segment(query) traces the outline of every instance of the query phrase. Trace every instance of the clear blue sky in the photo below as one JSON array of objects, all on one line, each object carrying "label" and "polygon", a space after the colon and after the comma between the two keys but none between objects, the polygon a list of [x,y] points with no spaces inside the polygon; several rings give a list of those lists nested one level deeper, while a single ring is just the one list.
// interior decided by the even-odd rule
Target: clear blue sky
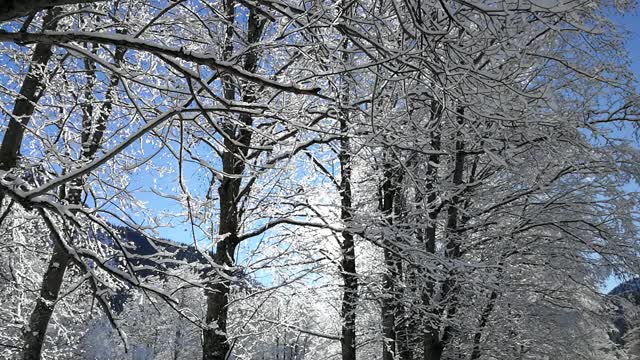
[{"label": "clear blue sky", "polygon": [[626,29],[632,33],[626,45],[628,51],[632,62],[632,69],[638,78],[640,78],[640,16],[638,11],[637,11],[627,13],[621,16],[616,16],[614,19]]},{"label": "clear blue sky", "polygon": [[[636,10],[614,17],[613,19],[624,28],[623,29],[630,32],[629,36],[625,45],[629,54],[631,65],[631,67],[637,79],[640,79],[640,14],[638,10]],[[618,279],[611,277],[607,282],[603,289],[604,292],[608,292],[620,282]]]}]

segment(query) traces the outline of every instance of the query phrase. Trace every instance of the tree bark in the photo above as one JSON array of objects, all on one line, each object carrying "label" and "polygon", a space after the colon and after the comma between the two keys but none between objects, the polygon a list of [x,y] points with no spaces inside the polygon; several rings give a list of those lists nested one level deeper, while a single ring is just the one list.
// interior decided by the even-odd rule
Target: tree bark
[{"label": "tree bark", "polygon": [[[384,338],[382,356],[383,360],[393,360],[395,356],[397,343],[396,324],[398,312],[397,290],[396,285],[401,275],[401,262],[393,251],[394,247],[393,241],[387,236],[383,238],[385,271],[383,277],[383,284],[384,296],[382,300],[382,332]],[[385,225],[389,226],[393,225],[394,209],[393,205],[396,195],[397,186],[392,167],[389,161],[385,161],[383,168],[383,183],[380,190],[380,208],[385,220]]]},{"label": "tree bark", "polygon": [[32,12],[44,9],[49,9],[55,6],[74,4],[78,4],[103,1],[106,0],[0,0],[0,22],[10,20],[27,15]]},{"label": "tree bark", "polygon": [[[342,254],[341,263],[341,272],[344,285],[341,314],[342,319],[341,340],[342,360],[356,360],[356,314],[358,298],[358,282],[356,270],[356,261],[354,236],[349,229],[352,219],[352,189],[351,185],[352,165],[349,131],[349,114],[345,108],[349,105],[350,96],[349,91],[348,74],[341,74],[339,126],[341,135],[339,158],[341,175],[339,192],[341,199],[341,219],[347,230],[343,231],[341,247]],[[348,42],[345,38],[343,45],[342,60],[345,65],[351,61],[348,51]],[[348,18],[352,12],[348,9],[344,9]]]},{"label": "tree bark", "polygon": [[[427,224],[424,233],[424,239],[425,249],[428,253],[435,254],[436,250],[436,242],[437,226],[436,221],[440,212],[436,207],[437,196],[435,188],[435,184],[437,180],[437,168],[440,162],[440,156],[432,153],[428,158],[425,182],[425,191],[427,195]],[[423,342],[423,356],[424,360],[440,359],[443,350],[439,345],[439,329],[435,327],[426,327]],[[440,130],[438,129],[442,113],[442,106],[438,101],[433,101],[431,105],[431,113],[429,126],[432,127],[431,133],[431,144],[432,150],[437,151],[441,150],[441,141]],[[436,284],[433,281],[426,279],[425,289],[422,295],[422,302],[425,307],[429,308],[433,299]],[[422,200],[422,196],[418,194],[420,203]]]},{"label": "tree bark", "polygon": [[[342,360],[356,360],[356,336],[355,332],[356,324],[356,310],[358,298],[358,282],[356,270],[355,245],[353,234],[348,229],[342,232],[342,236],[343,240],[341,244],[342,256],[341,269],[344,285],[344,289],[341,314],[343,323],[341,335],[342,355]],[[348,135],[348,118],[346,114],[342,114],[340,121],[340,128],[342,135],[340,142],[341,146],[339,158],[341,169],[340,195],[341,197],[341,218],[346,227],[348,228],[352,218],[351,164],[350,147]]]},{"label": "tree bark", "polygon": [[29,323],[25,328],[23,334],[23,351],[22,358],[25,360],[36,360],[40,359],[44,341],[49,322],[55,307],[67,267],[70,261],[69,255],[58,244],[54,244],[53,252],[44,275],[39,297],[36,302],[36,305],[30,316]]},{"label": "tree bark", "polygon": [[[397,346],[396,344],[397,355],[400,360],[413,360],[413,336],[411,329],[412,316],[406,306],[406,285],[396,286],[395,297],[395,308],[396,312],[395,316],[396,338]],[[400,179],[396,179],[398,189],[395,191],[394,208],[394,215],[397,224],[406,224],[407,218],[407,208],[405,199],[403,193],[400,189],[401,175]],[[396,264],[397,280],[408,284],[410,280],[411,271],[405,267],[401,259],[396,256]],[[397,237],[395,241],[404,241],[401,237]],[[401,232],[402,228],[395,231]]]},{"label": "tree bark", "polygon": [[[240,242],[238,238],[239,226],[242,209],[238,208],[241,182],[241,176],[245,169],[245,159],[252,139],[252,116],[245,114],[241,114],[238,119],[245,125],[239,128],[230,121],[226,122],[223,126],[226,136],[224,141],[225,151],[222,156],[222,174],[231,174],[223,177],[218,188],[220,206],[219,221],[219,234],[224,237],[217,244],[214,260],[225,272],[224,276],[214,275],[207,293],[206,327],[203,331],[203,360],[224,360],[228,358],[230,350],[230,345],[227,330],[228,310],[232,270],[235,263],[235,251]],[[235,1],[227,0],[225,4],[225,14],[228,26],[226,31],[225,46],[223,56],[225,60],[231,57],[233,50],[233,40],[235,17]],[[247,36],[247,44],[254,44],[260,40],[265,23],[252,7],[249,11],[247,22],[248,29]],[[230,75],[223,75],[223,87],[225,100],[235,100],[235,88]],[[244,70],[251,72],[256,70],[258,62],[258,55],[256,50],[247,52],[243,66]],[[255,86],[247,83],[243,85],[242,101],[249,103],[255,102]]]},{"label": "tree bark", "polygon": [[498,294],[494,289],[490,295],[488,302],[482,312],[476,332],[473,339],[473,348],[470,356],[470,360],[478,360],[482,354],[481,350],[480,345],[482,338],[482,334],[485,328],[488,323],[490,315],[493,311]]},{"label": "tree bark", "polygon": [[[0,146],[0,170],[8,171],[16,166],[20,154],[20,150],[25,130],[37,105],[38,102],[45,90],[46,84],[38,73],[39,69],[46,67],[52,55],[52,45],[41,43],[36,44],[31,58],[31,62],[26,76],[22,84],[17,100],[15,101],[9,123]],[[55,30],[57,22],[55,18],[59,12],[56,8],[48,11],[43,19],[43,30]]]},{"label": "tree bark", "polygon": [[[43,278],[39,297],[31,314],[28,326],[24,330],[24,341],[23,360],[29,360],[40,359],[47,329],[55,308],[55,304],[64,281],[64,275],[71,259],[67,252],[58,243],[54,241],[53,251]],[[111,113],[115,95],[114,93],[120,79],[114,75],[110,78],[110,85],[107,92],[105,101],[96,119],[93,118],[94,108],[92,104],[87,104],[83,118],[82,136],[81,141],[82,145],[81,160],[85,162],[93,159],[102,141],[107,121]],[[70,205],[78,205],[82,203],[82,196],[85,178],[80,177],[73,180],[68,186],[67,192],[63,192],[62,198],[66,199]],[[115,55],[115,64],[120,63],[124,56],[125,50],[121,48],[116,48]],[[89,70],[88,75],[95,78],[95,71]],[[87,91],[92,91],[90,86]]]},{"label": "tree bark", "polygon": [[[39,69],[46,67],[52,55],[52,46],[48,44],[36,44],[28,71],[20,90],[18,98],[15,102],[11,117],[0,148],[0,170],[8,171],[16,167],[25,130],[28,125],[39,100],[44,92],[46,84],[38,73]],[[69,262],[69,256],[55,243],[54,249],[44,276],[38,299],[29,319],[29,323],[23,330],[23,348],[22,357],[26,360],[39,360],[47,328],[50,319],[58,296],[66,268]],[[55,19],[59,12],[55,9],[50,9],[43,18],[43,30],[55,30],[57,21]]]},{"label": "tree bark", "polygon": [[[425,360],[441,360],[446,345],[450,342],[452,335],[452,329],[450,325],[445,322],[443,327],[443,316],[450,318],[454,316],[457,310],[456,278],[455,278],[457,270],[452,268],[447,275],[447,277],[442,286],[440,297],[441,301],[448,301],[447,305],[435,307],[434,315],[434,321],[431,326],[427,331],[427,337],[424,342],[425,346],[424,351]],[[445,258],[452,260],[458,259],[461,255],[460,242],[457,234],[458,226],[459,208],[462,201],[462,197],[460,193],[460,187],[463,183],[465,159],[463,134],[460,128],[455,135],[455,146],[454,165],[452,183],[456,193],[450,201],[447,211],[446,233],[447,239],[445,247]],[[464,112],[462,108],[458,108],[457,115],[457,120],[458,126],[462,127],[464,122]]]},{"label": "tree bark", "polygon": [[425,360],[440,360],[442,357],[444,346],[440,340],[438,332],[430,332],[425,336],[424,345],[424,351],[423,355]]},{"label": "tree bark", "polygon": [[393,360],[396,352],[396,340],[397,342],[395,327],[396,318],[395,299],[395,279],[397,276],[397,272],[395,256],[386,248],[384,252],[385,265],[386,271],[383,277],[383,288],[385,292],[382,302],[382,330],[384,339],[383,348],[383,360]]}]

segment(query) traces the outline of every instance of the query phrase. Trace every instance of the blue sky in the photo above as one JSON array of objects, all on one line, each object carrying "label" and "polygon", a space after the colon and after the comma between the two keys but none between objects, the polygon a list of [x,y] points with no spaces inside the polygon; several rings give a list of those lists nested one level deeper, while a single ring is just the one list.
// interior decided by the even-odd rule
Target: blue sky
[{"label": "blue sky", "polygon": [[[630,32],[625,45],[629,54],[631,64],[631,68],[636,75],[640,80],[640,12],[637,10],[626,12],[627,13],[613,16],[613,20],[621,26],[625,30]],[[172,228],[165,228],[161,229],[161,236],[176,241],[191,243],[191,235],[190,228],[185,225],[179,225]],[[148,198],[143,197],[143,199],[148,201],[154,207],[163,207],[173,210],[177,210],[178,205],[174,202],[165,200],[161,200],[150,194]],[[602,290],[607,293],[621,281],[612,276],[606,283]],[[190,171],[186,171],[185,175],[189,175]]]},{"label": "blue sky", "polygon": [[616,16],[614,19],[626,30],[631,32],[630,36],[626,45],[628,52],[629,50],[630,59],[632,63],[632,69],[638,78],[640,78],[640,17],[639,13],[637,10],[627,13],[621,16]]},{"label": "blue sky", "polygon": [[[638,10],[616,15],[612,19],[625,30],[630,32],[625,45],[629,54],[629,59],[631,63],[631,68],[638,78],[640,78],[640,15]],[[166,227],[159,230],[162,237],[181,242],[192,243],[191,232],[190,227],[185,224],[176,223],[174,227]],[[178,211],[179,205],[174,201],[160,198],[153,194],[147,193],[141,194],[141,200],[148,201],[149,206],[153,208],[164,208],[170,211]],[[607,293],[621,281],[612,277],[606,283],[602,290]],[[156,179],[161,186],[170,186],[175,179],[176,174],[172,174],[163,179]],[[194,170],[192,167],[185,170],[185,176],[190,177]],[[149,178],[142,180],[149,174],[140,174],[141,178],[135,180],[149,181]]]},{"label": "blue sky", "polygon": [[[635,10],[621,15],[615,16],[613,19],[625,30],[630,32],[625,45],[628,52],[631,65],[631,70],[635,73],[636,78],[640,79],[640,11]],[[617,278],[611,277],[604,286],[603,291],[608,292],[620,282]]]}]

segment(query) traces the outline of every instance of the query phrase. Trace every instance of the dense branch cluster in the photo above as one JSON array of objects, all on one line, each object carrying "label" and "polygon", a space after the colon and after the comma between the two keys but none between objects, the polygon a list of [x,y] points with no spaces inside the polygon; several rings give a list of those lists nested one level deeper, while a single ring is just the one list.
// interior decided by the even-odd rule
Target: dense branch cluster
[{"label": "dense branch cluster", "polygon": [[637,220],[640,153],[635,143],[640,101],[626,59],[622,35],[607,15],[631,9],[634,4],[604,1],[369,0],[307,1],[285,0],[174,0],[170,1],[0,0],[0,303],[0,357],[30,359],[324,359],[441,360],[466,359],[621,359],[628,355],[607,337],[610,302],[600,289],[610,276],[632,277],[640,274]]}]

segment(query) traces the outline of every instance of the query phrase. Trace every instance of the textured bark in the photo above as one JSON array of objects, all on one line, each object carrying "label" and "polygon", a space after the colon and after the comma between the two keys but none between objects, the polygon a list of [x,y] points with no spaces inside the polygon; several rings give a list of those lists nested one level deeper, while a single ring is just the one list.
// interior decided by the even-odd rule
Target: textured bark
[{"label": "textured bark", "polygon": [[27,15],[32,12],[44,9],[49,9],[55,6],[86,3],[103,1],[105,0],[0,0],[0,21],[6,21]]},{"label": "textured bark", "polygon": [[[410,327],[412,315],[408,313],[406,305],[406,296],[405,285],[397,286],[394,294],[395,308],[396,346],[397,356],[401,360],[413,360],[413,347],[412,341],[413,335]],[[406,205],[400,191],[397,191],[394,208],[395,216],[399,223],[405,223],[406,219]],[[402,259],[396,258],[396,271],[398,281],[408,282],[407,278],[408,274],[403,265]],[[396,239],[399,241],[402,239]]]},{"label": "textured bark", "polygon": [[[218,242],[214,259],[216,263],[226,269],[231,269],[235,263],[235,250],[239,243],[238,234],[242,210],[238,206],[242,177],[233,175],[243,175],[245,168],[245,162],[252,136],[252,117],[246,114],[240,114],[239,119],[245,126],[239,128],[230,121],[223,124],[223,129],[226,133],[224,144],[226,149],[222,156],[223,173],[232,175],[223,177],[218,188],[220,206],[219,225],[219,234],[224,236],[223,240]],[[230,350],[230,345],[227,333],[227,326],[230,284],[230,270],[225,270],[225,276],[214,275],[207,292],[207,305],[206,320],[207,326],[203,331],[203,360],[227,360]],[[235,4],[233,0],[225,1],[225,13],[228,26],[226,31],[225,46],[223,56],[226,60],[233,54],[233,27],[235,16]],[[259,18],[255,10],[251,9],[247,21],[248,29],[246,43],[251,44],[258,42],[261,37],[265,22]],[[235,89],[232,78],[228,75],[223,75],[224,96],[228,100],[235,100]],[[258,54],[254,51],[249,51],[246,55],[243,67],[246,71],[255,72],[258,62]],[[242,101],[249,103],[255,102],[254,86],[246,82],[242,89]]]},{"label": "textured bark", "polygon": [[[49,322],[53,314],[60,290],[63,284],[65,272],[70,263],[71,258],[58,242],[54,241],[53,252],[44,275],[39,297],[31,314],[29,323],[24,332],[24,341],[23,360],[34,360],[40,358],[45,337]],[[118,76],[111,77],[106,99],[102,106],[98,117],[94,119],[94,105],[88,104],[83,115],[83,124],[81,140],[82,144],[81,161],[85,162],[93,159],[102,141],[107,121],[111,113],[115,90],[119,82]],[[75,179],[70,183],[67,190],[62,196],[69,204],[76,205],[81,204],[82,194],[85,181],[84,176]],[[120,63],[124,57],[125,49],[117,48],[115,52],[115,64]],[[88,71],[89,76],[95,78],[95,72]],[[88,92],[93,90],[89,85]]]},{"label": "textured bark", "polygon": [[24,329],[23,338],[24,340],[22,358],[25,360],[36,360],[40,359],[47,328],[55,307],[67,267],[70,261],[69,254],[56,243],[46,271],[44,275],[39,297],[29,319],[29,325]]},{"label": "textured bark", "polygon": [[405,312],[405,319],[402,328],[403,333],[401,341],[404,343],[405,350],[400,352],[400,360],[411,360],[415,359],[416,353],[422,340],[420,324],[421,319],[420,314],[417,310],[420,306],[421,302],[419,295],[421,290],[419,282],[420,280],[419,266],[415,263],[407,264],[405,272],[405,277],[408,289],[411,306]]},{"label": "textured bark", "polygon": [[[26,76],[21,86],[18,98],[15,102],[9,123],[0,146],[0,170],[7,171],[15,167],[20,154],[20,150],[25,130],[37,105],[38,102],[44,92],[46,84],[42,80],[39,70],[46,67],[52,55],[52,45],[39,43],[35,47],[31,58],[31,62]],[[43,28],[46,30],[55,30],[56,25],[55,16],[60,12],[53,8],[47,12],[43,19]],[[2,13],[2,8],[0,5],[0,13]]]},{"label": "textured bark", "polygon": [[[341,244],[342,257],[341,262],[341,272],[344,285],[341,314],[342,321],[341,336],[341,348],[342,360],[356,360],[356,312],[358,297],[358,282],[356,270],[356,264],[354,236],[349,229],[342,232],[343,240]],[[350,97],[349,92],[350,88],[346,73],[341,78],[340,100],[342,109],[339,121],[341,137],[339,157],[341,173],[340,186],[339,190],[341,199],[341,219],[344,224],[348,228],[352,220],[352,189],[351,185],[352,165],[349,131],[349,114],[343,108],[348,105]],[[344,40],[343,47],[342,60],[346,64],[351,60],[348,51],[348,41]],[[352,14],[348,8],[342,10],[346,12],[346,18]]]},{"label": "textured bark", "polygon": [[[207,294],[206,327],[203,331],[203,360],[225,360],[230,349],[227,334],[228,301],[230,283],[225,276],[215,276]],[[239,192],[240,180],[232,177],[224,177],[218,189],[220,206],[219,225],[219,234],[226,236],[217,245],[214,259],[217,264],[229,266],[233,265],[235,249],[237,245],[238,220],[237,203],[235,199]],[[235,19],[235,1],[227,0],[224,4],[225,18],[227,25],[225,36],[225,45],[223,51],[223,60],[229,59],[233,52],[233,39]],[[232,174],[241,173],[244,169],[244,163],[235,158],[236,153],[240,151],[232,141],[225,139],[225,152],[222,159],[223,173]],[[227,74],[222,74],[224,99],[235,100],[235,91],[232,77]],[[228,138],[236,134],[232,125],[225,124],[224,129]]]},{"label": "textured bark", "polygon": [[[28,71],[20,90],[18,98],[15,102],[11,117],[0,148],[0,170],[8,171],[16,166],[25,130],[38,102],[45,90],[45,84],[38,73],[39,69],[46,67],[52,55],[52,45],[36,44]],[[60,289],[59,285],[62,281],[69,259],[65,251],[55,244],[48,268],[43,277],[43,281],[35,307],[30,316],[29,323],[23,330],[23,347],[22,358],[28,360],[35,360],[40,358],[41,351],[48,324],[52,314]],[[59,12],[53,8],[43,17],[43,28],[47,30],[55,29],[56,25],[55,17]]]},{"label": "textured bark", "polygon": [[[436,250],[436,221],[440,211],[436,207],[437,196],[434,185],[437,178],[437,168],[440,162],[439,155],[434,154],[429,156],[426,174],[425,185],[425,191],[427,195],[427,225],[424,232],[423,239],[425,246],[425,250],[429,253],[434,254]],[[439,329],[436,327],[426,327],[423,342],[423,356],[424,360],[438,359],[442,355],[442,350],[439,346]],[[439,102],[433,101],[431,105],[430,126],[432,128],[431,135],[431,144],[432,150],[437,151],[441,149],[441,143],[439,125],[442,113],[442,106]],[[429,309],[434,294],[435,282],[427,280],[422,298],[423,305]],[[423,201],[421,195],[419,195],[419,202]]]},{"label": "textured bark", "polygon": [[[358,298],[358,282],[356,270],[355,247],[354,236],[348,229],[342,232],[343,240],[341,244],[342,256],[341,267],[344,286],[341,315],[343,324],[341,330],[342,360],[356,360],[356,336],[355,332],[356,322],[356,310]],[[351,212],[352,206],[351,175],[351,161],[349,139],[347,134],[348,130],[348,121],[347,117],[344,113],[340,120],[340,128],[343,135],[341,139],[341,148],[339,157],[341,169],[340,195],[341,197],[341,219],[347,227],[350,224],[352,216]]]},{"label": "textured bark", "polygon": [[[396,335],[396,324],[398,312],[397,290],[396,285],[401,274],[399,270],[401,269],[400,261],[397,256],[392,250],[394,246],[393,242],[388,238],[383,238],[385,271],[383,277],[383,284],[384,296],[382,300],[382,330],[384,339],[382,355],[383,360],[393,360],[396,353],[397,338]],[[384,180],[380,190],[380,208],[387,225],[393,225],[393,206],[396,190],[396,184],[392,168],[388,160],[384,165]]]},{"label": "textured bark", "polygon": [[396,352],[396,337],[395,324],[396,320],[395,299],[394,295],[395,289],[395,279],[397,275],[395,256],[387,249],[384,250],[384,255],[386,271],[383,277],[383,288],[385,292],[385,296],[382,301],[382,328],[384,340],[383,349],[383,360],[393,360]]},{"label": "textured bark", "polygon": [[444,347],[441,341],[440,341],[438,333],[429,333],[425,336],[424,345],[424,351],[423,355],[425,360],[441,360],[444,348]]},{"label": "textured bark", "polygon": [[[436,154],[429,155],[426,177],[425,191],[427,192],[428,222],[425,232],[425,247],[426,251],[433,254],[436,249],[436,222],[439,212],[436,208],[437,195],[434,186],[437,176],[437,168],[440,162],[440,156]],[[437,151],[441,150],[441,137],[438,129],[443,108],[439,102],[433,101],[431,107],[431,113],[430,126],[434,128],[431,132],[431,144],[432,150]]]},{"label": "textured bark", "polygon": [[[452,269],[447,275],[447,277],[442,286],[440,297],[440,301],[447,301],[446,306],[439,306],[434,312],[434,321],[431,326],[427,331],[427,338],[425,339],[424,356],[425,360],[440,360],[446,346],[451,340],[453,330],[450,325],[445,323],[443,327],[443,316],[450,320],[457,312],[456,270]],[[458,229],[459,209],[462,204],[462,197],[459,191],[451,199],[447,209],[446,233],[447,241],[445,247],[445,258],[453,260],[461,257],[460,242],[457,232]],[[454,189],[458,190],[463,183],[463,179],[465,162],[465,157],[463,135],[461,131],[457,131],[455,135],[455,144],[454,167],[452,177],[452,182]],[[459,108],[457,118],[458,125],[463,127],[464,119],[464,112],[462,108]]]},{"label": "textured bark", "polygon": [[476,332],[473,339],[473,347],[472,352],[470,356],[470,360],[478,360],[482,354],[481,350],[480,345],[482,339],[482,335],[485,328],[488,323],[490,315],[493,311],[497,297],[498,297],[498,293],[495,290],[491,292],[488,302],[482,312]]}]

